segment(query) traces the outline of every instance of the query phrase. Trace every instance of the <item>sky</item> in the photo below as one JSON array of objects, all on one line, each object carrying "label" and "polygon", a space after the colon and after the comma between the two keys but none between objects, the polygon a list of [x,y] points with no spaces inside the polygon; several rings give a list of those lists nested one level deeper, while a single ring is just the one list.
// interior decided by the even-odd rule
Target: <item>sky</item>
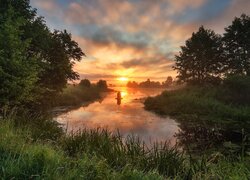
[{"label": "sky", "polygon": [[100,79],[105,79],[110,83],[119,84],[118,78],[125,77],[121,80],[143,81],[149,78],[155,81],[162,81],[166,80],[167,76],[176,76],[176,72],[171,68],[174,66],[174,57],[180,52],[180,46],[184,45],[186,40],[202,25],[206,27],[214,30],[218,33],[223,34],[225,27],[231,24],[234,17],[238,17],[243,13],[250,13],[250,0],[31,0],[31,5],[37,9],[39,15],[44,17],[48,27],[52,30],[56,29],[61,30],[66,29],[72,34],[72,38],[77,42],[87,56],[83,58],[81,62],[77,63],[74,68],[80,75],[82,79],[87,78],[93,81]]}]

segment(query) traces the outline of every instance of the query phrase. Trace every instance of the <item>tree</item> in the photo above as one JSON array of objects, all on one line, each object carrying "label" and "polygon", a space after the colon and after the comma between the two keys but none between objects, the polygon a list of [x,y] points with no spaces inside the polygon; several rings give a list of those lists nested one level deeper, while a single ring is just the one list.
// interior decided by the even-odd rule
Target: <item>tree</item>
[{"label": "tree", "polygon": [[133,81],[134,82],[129,81],[127,84],[127,87],[134,88],[138,88],[138,86],[139,86],[137,82]]},{"label": "tree", "polygon": [[[0,0],[0,15],[1,35],[1,47],[0,51],[1,59],[1,67],[0,65],[2,87],[4,83],[15,84],[21,83],[25,92],[32,92],[33,94],[29,96],[34,98],[34,102],[38,102],[38,105],[45,104],[45,106],[51,103],[56,96],[66,85],[67,81],[79,79],[79,75],[73,71],[73,67],[76,61],[80,61],[82,56],[85,55],[77,43],[72,39],[71,34],[66,31],[57,31],[51,32],[45,23],[42,17],[37,16],[36,10],[31,7],[29,0]],[[6,74],[16,74],[10,71],[15,71],[19,80],[12,78],[12,79]],[[6,92],[11,93],[15,89],[7,89],[6,85]],[[26,77],[29,81],[22,82],[22,78]],[[13,96],[11,101],[17,100]],[[12,14],[7,13],[12,10]],[[26,91],[26,87],[31,89]],[[4,96],[9,100],[8,96]],[[29,76],[29,72],[32,77]],[[2,98],[3,93],[0,98]]]},{"label": "tree", "polygon": [[79,86],[83,87],[87,87],[87,88],[91,87],[91,83],[88,79],[84,79],[80,81]]},{"label": "tree", "polygon": [[224,60],[222,44],[221,37],[211,30],[205,29],[202,25],[197,32],[192,34],[191,38],[187,40],[185,46],[182,46],[180,54],[176,56],[176,64],[174,67],[178,72],[178,76],[179,80],[186,82],[202,84],[203,83],[212,83],[220,79],[221,73],[222,73],[223,61]]},{"label": "tree", "polygon": [[104,80],[99,80],[97,83],[97,87],[101,89],[107,89],[108,85],[107,87],[107,82]]},{"label": "tree", "polygon": [[162,83],[163,88],[164,87],[168,87],[172,85],[173,81],[173,80],[172,76],[168,76],[166,81]]},{"label": "tree", "polygon": [[229,73],[237,74],[246,75],[250,76],[250,17],[245,15],[246,14],[242,14],[240,18],[236,17],[232,23],[233,24],[224,29],[226,32],[224,34],[223,41],[225,46],[225,50],[226,54]]},{"label": "tree", "polygon": [[33,100],[35,96],[34,96],[33,92],[35,87],[35,82],[37,81],[38,67],[36,63],[36,57],[29,56],[28,50],[30,46],[30,40],[22,40],[23,33],[21,27],[26,25],[27,21],[22,17],[17,17],[14,9],[10,6],[7,11],[1,14],[0,33],[0,107],[6,105],[12,106],[19,105],[22,103],[26,103]]},{"label": "tree", "polygon": [[80,61],[84,54],[80,48],[79,48],[77,43],[71,39],[71,35],[66,30],[62,31],[57,31],[48,34],[48,38],[47,41],[48,45],[44,47],[43,46],[36,50],[36,53],[41,53],[40,60],[40,64],[43,68],[43,72],[39,74],[39,84],[44,88],[56,93],[62,90],[66,85],[68,80],[75,80],[79,78],[79,75],[73,71],[73,66],[75,63],[75,61]]}]

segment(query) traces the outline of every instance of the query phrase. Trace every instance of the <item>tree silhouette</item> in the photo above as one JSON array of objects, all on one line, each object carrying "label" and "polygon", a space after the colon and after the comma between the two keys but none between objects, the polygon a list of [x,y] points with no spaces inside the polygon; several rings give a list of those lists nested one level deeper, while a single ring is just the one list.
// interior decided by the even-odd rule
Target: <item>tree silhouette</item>
[{"label": "tree silhouette", "polygon": [[245,15],[246,14],[242,14],[240,18],[236,17],[232,23],[232,25],[228,26],[225,30],[223,41],[225,46],[225,52],[226,54],[229,73],[238,74],[243,74],[250,76],[250,17]]},{"label": "tree silhouette", "polygon": [[197,32],[192,34],[191,38],[187,40],[185,46],[182,45],[180,54],[176,56],[176,64],[174,67],[178,72],[178,76],[179,80],[186,82],[201,84],[204,83],[213,83],[217,82],[220,78],[222,71],[223,64],[222,63],[224,59],[223,54],[223,50],[222,45],[221,36],[217,35],[214,31],[207,29],[206,30],[202,25]]},{"label": "tree silhouette", "polygon": [[84,79],[80,81],[79,86],[83,87],[87,87],[87,88],[91,87],[91,83],[88,79]]},{"label": "tree silhouette", "polygon": [[104,80],[99,80],[97,83],[97,87],[103,89],[107,89],[108,85],[107,87],[107,82]]},{"label": "tree silhouette", "polygon": [[166,82],[165,80],[162,84],[163,87],[168,87],[172,85],[173,81],[173,80],[172,76],[168,76]]}]

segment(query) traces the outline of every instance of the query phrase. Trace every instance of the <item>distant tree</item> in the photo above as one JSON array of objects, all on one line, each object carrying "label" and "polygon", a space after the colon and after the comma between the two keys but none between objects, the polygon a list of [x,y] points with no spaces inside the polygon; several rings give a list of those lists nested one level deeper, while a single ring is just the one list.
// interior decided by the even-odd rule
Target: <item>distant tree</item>
[{"label": "distant tree", "polygon": [[229,73],[237,74],[246,75],[250,76],[250,17],[244,14],[242,14],[240,18],[236,17],[232,23],[231,25],[226,28],[225,29],[226,32],[224,34],[223,41],[225,45],[225,49],[227,61]]},{"label": "distant tree", "polygon": [[224,59],[223,55],[223,51],[221,37],[211,30],[205,29],[202,25],[197,32],[193,33],[191,38],[187,40],[185,46],[182,46],[180,54],[176,56],[176,64],[174,67],[178,72],[178,76],[179,80],[186,82],[202,84],[203,83],[212,82],[217,82],[220,78],[222,71],[223,64],[222,63]]},{"label": "distant tree", "polygon": [[173,81],[173,80],[172,76],[168,76],[166,81],[162,83],[163,88],[164,87],[168,87],[172,85]]},{"label": "distant tree", "polygon": [[87,88],[91,87],[91,83],[88,79],[84,79],[80,81],[79,86],[83,87],[87,87]]},{"label": "distant tree", "polygon": [[134,81],[133,82],[129,81],[127,84],[127,87],[136,88],[138,87],[138,83]]},{"label": "distant tree", "polygon": [[97,83],[97,87],[103,89],[107,89],[108,85],[107,87],[107,82],[104,80],[99,80]]}]

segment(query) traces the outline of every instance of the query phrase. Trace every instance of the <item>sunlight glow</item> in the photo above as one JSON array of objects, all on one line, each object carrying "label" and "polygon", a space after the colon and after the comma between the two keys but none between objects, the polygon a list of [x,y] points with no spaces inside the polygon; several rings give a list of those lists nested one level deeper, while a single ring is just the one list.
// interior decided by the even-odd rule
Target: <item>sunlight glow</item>
[{"label": "sunlight glow", "polygon": [[120,77],[116,79],[123,82],[127,82],[129,79],[126,77]]},{"label": "sunlight glow", "polygon": [[121,93],[121,97],[124,98],[128,93],[123,91]]}]

